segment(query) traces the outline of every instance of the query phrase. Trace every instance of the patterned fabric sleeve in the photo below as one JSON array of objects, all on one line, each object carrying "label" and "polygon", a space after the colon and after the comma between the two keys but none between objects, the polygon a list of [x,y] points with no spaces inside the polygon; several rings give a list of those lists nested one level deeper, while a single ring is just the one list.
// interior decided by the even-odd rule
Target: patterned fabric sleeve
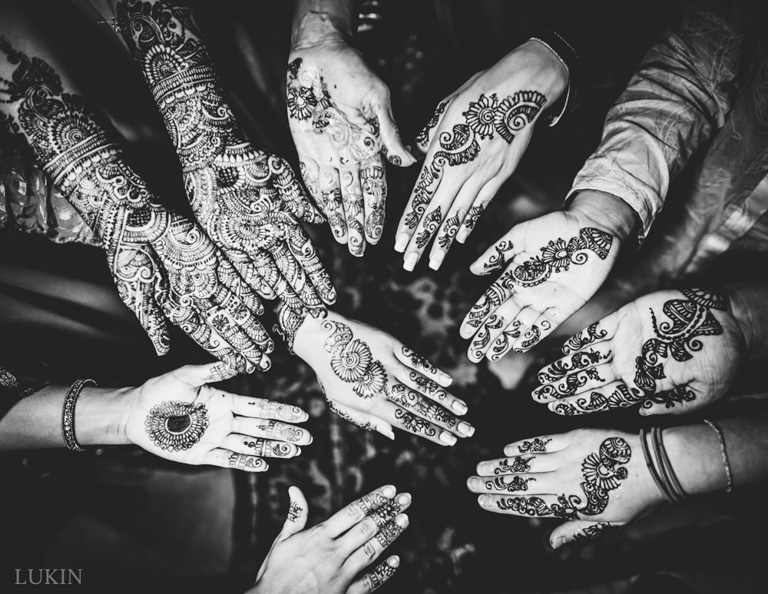
[{"label": "patterned fabric sleeve", "polygon": [[636,211],[642,224],[638,239],[643,240],[664,203],[670,180],[683,169],[692,154],[721,127],[731,106],[731,87],[738,70],[743,38],[727,21],[707,12],[691,11],[686,16],[679,30],[669,34],[646,54],[626,89],[608,113],[601,144],[577,175],[566,203],[579,191],[594,190],[609,193],[621,198]]}]

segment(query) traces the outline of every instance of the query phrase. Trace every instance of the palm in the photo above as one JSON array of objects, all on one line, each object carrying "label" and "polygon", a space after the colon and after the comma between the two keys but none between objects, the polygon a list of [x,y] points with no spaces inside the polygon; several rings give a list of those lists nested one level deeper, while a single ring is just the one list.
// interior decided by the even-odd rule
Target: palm
[{"label": "palm", "polygon": [[534,391],[534,398],[549,405],[550,409],[561,414],[579,414],[630,406],[640,402],[648,413],[682,413],[700,408],[721,397],[733,382],[744,354],[744,339],[733,316],[728,312],[726,299],[715,292],[695,289],[680,291],[661,291],[641,298],[600,321],[568,341],[564,349],[566,356],[542,370],[538,376],[543,385]]},{"label": "palm", "polygon": [[200,167],[186,173],[186,186],[194,212],[210,237],[223,249],[242,278],[263,296],[271,299],[276,295],[297,310],[303,306],[318,307],[335,300],[335,292],[311,242],[298,219],[317,222],[320,217],[305,197],[288,164],[281,158],[257,151],[248,145],[227,149],[209,165]]},{"label": "palm", "polygon": [[509,263],[504,272],[476,303],[464,319],[460,330],[463,337],[472,339],[469,351],[469,359],[476,362],[485,357],[496,361],[510,350],[527,351],[587,302],[604,281],[615,261],[619,246],[619,241],[588,218],[576,213],[555,212],[516,226],[477,260],[470,269],[476,274],[491,274]]}]

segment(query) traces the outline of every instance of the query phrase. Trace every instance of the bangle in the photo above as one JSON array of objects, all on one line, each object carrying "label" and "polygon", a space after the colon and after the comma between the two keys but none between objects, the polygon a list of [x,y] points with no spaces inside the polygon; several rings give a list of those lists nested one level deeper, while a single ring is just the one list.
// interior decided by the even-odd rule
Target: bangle
[{"label": "bangle", "polygon": [[551,127],[556,125],[569,107],[573,109],[580,101],[581,74],[579,57],[575,50],[563,37],[553,30],[544,29],[529,38],[543,45],[551,51],[565,67],[568,73],[568,83],[565,98],[562,102],[562,106],[558,111],[554,108],[560,103],[560,99],[548,109],[542,116],[544,123]]},{"label": "bangle", "polygon": [[97,385],[95,381],[91,379],[79,379],[72,384],[66,394],[64,401],[62,416],[62,432],[66,446],[70,450],[78,452],[84,452],[87,450],[81,447],[77,441],[75,434],[75,408],[76,402],[83,388],[88,384]]},{"label": "bangle", "polygon": [[724,436],[720,428],[712,421],[706,419],[702,422],[706,424],[717,434],[718,438],[727,481],[727,487],[726,492],[731,493],[733,489],[733,480],[731,468],[727,454]]},{"label": "bangle", "polygon": [[675,500],[662,479],[658,472],[647,443],[647,431],[644,429],[640,429],[640,439],[646,464],[653,479],[659,490],[666,499],[670,502],[675,502]]},{"label": "bangle", "polygon": [[673,498],[674,502],[679,503],[687,496],[675,474],[663,443],[662,435],[662,431],[660,427],[654,427],[651,432],[652,441],[657,462],[659,463],[661,478]]}]

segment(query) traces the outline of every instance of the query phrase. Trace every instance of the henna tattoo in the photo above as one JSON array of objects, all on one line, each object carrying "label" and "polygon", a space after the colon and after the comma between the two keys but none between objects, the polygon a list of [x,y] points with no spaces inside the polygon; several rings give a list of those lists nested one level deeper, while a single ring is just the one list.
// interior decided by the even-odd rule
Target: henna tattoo
[{"label": "henna tattoo", "polygon": [[563,415],[569,416],[594,412],[607,409],[620,408],[626,408],[632,406],[645,397],[645,394],[640,390],[636,388],[630,388],[624,384],[620,384],[609,395],[605,395],[602,391],[593,391],[587,397],[577,398],[573,403],[559,403],[555,405],[554,412]]},{"label": "henna tattoo", "polygon": [[364,580],[364,584],[367,590],[371,592],[381,587],[385,582],[389,580],[396,570],[396,568],[389,565],[387,561],[385,561],[374,568],[374,570],[366,574]]},{"label": "henna tattoo", "polygon": [[291,502],[289,508],[287,516],[287,520],[293,523],[297,522],[301,516],[304,509],[295,502]]},{"label": "henna tattoo", "polygon": [[633,382],[649,399],[642,405],[647,408],[655,403],[664,404],[666,408],[671,408],[678,404],[695,400],[696,396],[687,386],[679,386],[670,391],[657,394],[656,380],[665,379],[664,364],[669,355],[677,362],[689,361],[704,346],[699,337],[721,335],[724,331],[711,310],[724,311],[728,308],[726,295],[703,289],[686,289],[681,291],[685,299],[671,299],[663,305],[662,310],[669,320],[659,322],[653,310],[650,311],[655,338],[651,338],[642,345],[640,356],[636,358],[636,373]]},{"label": "henna tattoo", "polygon": [[378,493],[375,492],[370,494],[365,495],[359,499],[357,501],[358,506],[364,515],[369,515],[378,507],[391,500]]},{"label": "henna tattoo", "polygon": [[485,485],[487,489],[494,489],[498,491],[505,491],[509,492],[526,491],[528,490],[528,483],[532,481],[537,481],[534,477],[524,478],[518,475],[514,475],[509,482],[506,481],[506,477],[498,477],[492,480],[486,481]]},{"label": "henna tattoo", "polygon": [[572,372],[593,366],[609,358],[611,351],[602,354],[592,349],[587,351],[577,352],[572,355],[569,360],[559,360],[551,364],[544,370],[538,374],[538,379],[540,383],[557,381]]},{"label": "henna tattoo", "polygon": [[427,436],[432,437],[436,435],[437,431],[429,422],[412,414],[406,410],[398,407],[395,413],[395,418],[399,420],[402,424],[403,428],[413,433],[422,433]]},{"label": "henna tattoo", "polygon": [[[496,314],[492,314],[486,323],[477,333],[470,347],[473,358],[478,360],[482,358],[489,343],[492,331],[500,329],[504,323],[504,319]],[[507,335],[503,333],[498,337],[502,342],[507,339]],[[510,336],[515,333],[513,331]]]},{"label": "henna tattoo", "polygon": [[462,220],[464,216],[464,209],[458,209],[454,215],[454,216],[447,218],[444,224],[444,230],[437,240],[439,246],[445,250],[449,249],[459,229]]},{"label": "henna tattoo", "polygon": [[423,248],[428,244],[432,237],[438,229],[442,219],[442,214],[441,207],[437,206],[434,210],[427,214],[423,223],[423,230],[416,236],[416,246],[419,248]]},{"label": "henna tattoo", "polygon": [[266,438],[273,439],[293,443],[300,441],[304,434],[303,430],[292,425],[277,422],[273,420],[268,422],[267,424],[258,426],[259,430],[263,431]]},{"label": "henna tattoo", "polygon": [[562,348],[562,352],[566,355],[572,354],[588,345],[598,341],[606,337],[608,332],[604,330],[597,331],[598,324],[597,322],[590,325],[586,330],[579,333],[569,339]]},{"label": "henna tattoo", "polygon": [[184,451],[189,449],[198,443],[209,424],[209,418],[207,408],[202,404],[194,404],[176,401],[165,401],[151,409],[145,420],[145,430],[153,444],[160,449],[173,452]]},{"label": "henna tattoo", "polygon": [[494,245],[495,254],[491,255],[488,260],[483,266],[484,271],[487,275],[497,270],[501,269],[505,262],[507,253],[508,253],[514,249],[513,241],[507,240],[501,240]]},{"label": "henna tattoo", "polygon": [[450,428],[454,428],[458,424],[458,419],[443,407],[421,396],[415,391],[408,388],[402,384],[395,384],[390,389],[387,397],[391,401],[414,412],[423,418]]},{"label": "henna tattoo", "polygon": [[538,437],[531,440],[524,441],[522,445],[518,446],[518,450],[520,454],[527,453],[533,453],[546,452],[546,446],[553,440],[550,438],[545,438],[543,439]]},{"label": "henna tattoo", "polygon": [[415,383],[421,392],[428,395],[432,398],[442,401],[446,399],[448,395],[446,391],[435,381],[425,377],[419,373],[411,371],[409,374],[409,379]]},{"label": "henna tattoo", "polygon": [[244,441],[243,445],[252,449],[255,456],[263,457],[290,457],[294,452],[294,447],[297,447],[289,444],[276,441],[272,441],[263,439],[254,439],[256,440]]},{"label": "henna tattoo", "polygon": [[505,459],[500,463],[498,468],[494,469],[494,474],[515,473],[522,473],[529,472],[531,467],[531,461],[534,457],[524,458],[521,456],[516,456],[510,465],[509,459]]},{"label": "henna tattoo", "polygon": [[428,121],[425,127],[418,134],[415,139],[416,144],[423,146],[426,146],[429,141],[429,134],[431,130],[435,128],[438,124],[442,115],[450,102],[448,101],[442,101],[437,106],[433,114]]},{"label": "henna tattoo", "polygon": [[262,418],[276,418],[285,421],[294,422],[302,419],[304,413],[299,407],[265,399],[255,399],[248,401],[247,405],[259,408],[258,416]]},{"label": "henna tattoo", "polygon": [[462,226],[465,230],[465,235],[468,235],[475,227],[485,209],[487,205],[484,204],[471,207],[467,214]]},{"label": "henna tattoo", "polygon": [[387,191],[384,175],[384,169],[379,166],[371,166],[360,170],[360,178],[364,193],[368,198],[368,214],[365,221],[365,229],[366,235],[372,241],[377,241],[381,238],[385,217],[385,206]]},{"label": "henna tattoo", "polygon": [[231,453],[228,458],[228,467],[238,470],[247,470],[260,472],[266,470],[267,466],[266,462],[262,459],[254,456],[235,453]]},{"label": "henna tattoo", "polygon": [[514,340],[520,337],[520,323],[518,320],[514,320],[495,340],[491,347],[491,353],[489,358],[493,361],[497,361],[502,356],[511,348]]},{"label": "henna tattoo", "polygon": [[540,324],[540,326],[533,324],[525,334],[525,340],[521,344],[520,349],[527,349],[537,343],[541,338],[541,334],[542,330],[547,331],[551,328],[551,323],[544,319]]},{"label": "henna tattoo", "polygon": [[534,390],[534,398],[541,400],[547,398],[561,399],[575,395],[577,390],[585,386],[591,380],[603,382],[604,380],[599,374],[596,368],[591,367],[586,369],[578,371],[570,375],[565,376],[562,380],[557,383],[544,385]]},{"label": "henna tattoo", "polygon": [[438,370],[430,361],[409,348],[403,345],[401,351],[403,355],[409,359],[412,366],[417,368],[424,373],[436,374]]},{"label": "henna tattoo", "polygon": [[383,365],[379,360],[375,360],[367,343],[354,338],[350,327],[340,322],[325,320],[322,324],[323,328],[331,331],[331,335],[325,340],[324,349],[331,354],[331,367],[335,375],[345,382],[353,384],[352,388],[359,397],[367,399],[384,392],[387,386],[387,375]]},{"label": "henna tattoo", "polygon": [[[541,498],[536,496],[527,497],[521,496],[496,499],[496,504],[499,509],[506,511],[511,511],[518,514],[538,517],[551,516],[569,520],[577,519],[578,517],[573,505],[565,495],[559,495],[556,503],[549,505]],[[574,497],[578,503],[578,497]]]},{"label": "henna tattoo", "polygon": [[373,519],[379,529],[384,528],[387,524],[391,522],[393,518],[399,514],[402,508],[400,504],[394,499],[388,499],[384,498],[375,508],[368,511],[366,515],[372,519]]},{"label": "henna tattoo", "polygon": [[376,533],[375,538],[382,548],[386,548],[396,540],[403,531],[404,529],[393,521],[391,521],[380,527],[379,532]]},{"label": "henna tattoo", "polygon": [[615,523],[607,522],[597,522],[580,529],[573,534],[573,541],[580,541],[595,538],[609,531],[613,531],[619,528]]},{"label": "henna tattoo", "polygon": [[375,428],[372,423],[363,416],[355,417],[339,409],[335,403],[329,399],[326,399],[327,403],[330,410],[341,418],[353,424],[366,431],[373,431]]}]

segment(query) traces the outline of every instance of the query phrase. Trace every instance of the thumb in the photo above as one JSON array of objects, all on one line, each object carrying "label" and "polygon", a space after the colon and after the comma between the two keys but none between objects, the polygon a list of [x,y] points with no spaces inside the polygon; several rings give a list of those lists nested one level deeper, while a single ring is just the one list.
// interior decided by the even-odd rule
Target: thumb
[{"label": "thumb", "polygon": [[594,538],[602,534],[607,530],[617,528],[624,523],[585,521],[580,520],[576,521],[570,521],[560,525],[554,530],[550,536],[550,544],[555,550],[564,544],[577,540],[589,539]]},{"label": "thumb", "polygon": [[188,365],[180,368],[170,373],[174,378],[192,388],[200,387],[206,384],[225,380],[237,375],[237,371],[231,368],[221,361],[214,362],[200,365]]},{"label": "thumb", "polygon": [[390,100],[387,96],[386,100],[375,106],[374,111],[378,119],[380,135],[383,145],[382,152],[389,162],[396,166],[406,167],[414,164],[416,160],[405,147],[402,141],[392,113]]},{"label": "thumb", "polygon": [[283,540],[299,532],[305,528],[308,517],[308,505],[305,497],[300,489],[294,485],[289,488],[289,507],[286,519],[282,529],[277,538],[278,541]]}]

